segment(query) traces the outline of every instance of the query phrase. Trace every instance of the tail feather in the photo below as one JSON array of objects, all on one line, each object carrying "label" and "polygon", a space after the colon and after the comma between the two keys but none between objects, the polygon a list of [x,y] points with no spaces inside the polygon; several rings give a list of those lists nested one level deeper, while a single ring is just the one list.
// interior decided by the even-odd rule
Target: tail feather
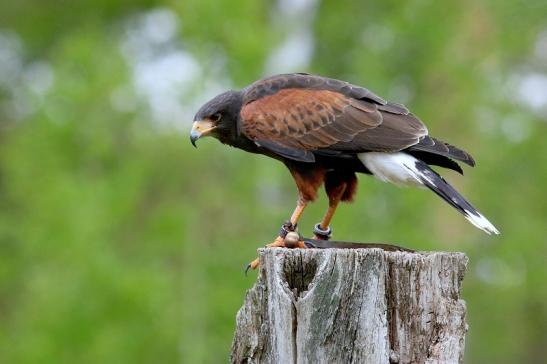
[{"label": "tail feather", "polygon": [[358,157],[369,171],[380,180],[402,186],[427,187],[464,215],[465,218],[478,228],[489,234],[499,234],[499,231],[461,195],[438,174],[429,167],[427,163],[408,153],[400,152],[393,153],[373,152],[358,153]]},{"label": "tail feather", "polygon": [[498,234],[500,233],[493,224],[489,221],[458,192],[450,185],[438,174],[434,171],[425,163],[419,160],[416,160],[415,167],[418,172],[416,176],[423,184],[442,198],[457,210],[464,215],[465,218],[475,226],[489,234]]},{"label": "tail feather", "polygon": [[467,164],[471,166],[475,166],[475,162],[472,156],[468,153],[459,148],[447,143],[432,137],[428,136],[424,136],[420,141],[420,142],[408,148],[409,151],[418,151],[430,153],[439,155],[457,160]]}]

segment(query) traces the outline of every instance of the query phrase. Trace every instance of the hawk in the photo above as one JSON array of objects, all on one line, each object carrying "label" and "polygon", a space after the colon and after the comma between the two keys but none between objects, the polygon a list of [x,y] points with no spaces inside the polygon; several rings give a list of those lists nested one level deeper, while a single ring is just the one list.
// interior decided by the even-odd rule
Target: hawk
[{"label": "hawk", "polygon": [[367,89],[339,80],[303,73],[278,75],[257,81],[239,91],[227,91],[215,97],[203,105],[195,116],[190,136],[193,146],[200,137],[213,136],[223,143],[249,152],[262,154],[281,161],[290,171],[298,189],[297,205],[289,220],[282,228],[282,233],[270,246],[284,246],[284,236],[287,231],[294,231],[305,207],[316,199],[319,189],[323,184],[329,201],[328,208],[321,222],[315,225],[314,234],[317,239],[328,239],[331,234],[330,222],[339,203],[354,199],[357,185],[357,173],[372,175],[383,181],[402,186],[411,186],[428,188],[461,213],[469,222],[489,234],[499,234],[498,230],[475,208],[437,173],[429,166],[434,165],[463,173],[458,161],[474,167],[475,162],[471,155],[461,149],[430,136],[425,125],[403,105],[385,100]]}]

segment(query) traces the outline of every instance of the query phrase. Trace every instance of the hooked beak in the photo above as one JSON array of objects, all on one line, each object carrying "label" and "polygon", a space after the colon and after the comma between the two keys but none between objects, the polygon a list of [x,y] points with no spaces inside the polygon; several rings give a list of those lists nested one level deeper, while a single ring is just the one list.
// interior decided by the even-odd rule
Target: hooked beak
[{"label": "hooked beak", "polygon": [[208,135],[217,127],[211,121],[207,120],[199,120],[194,122],[190,133],[190,140],[193,146],[196,147],[196,141],[200,138]]}]

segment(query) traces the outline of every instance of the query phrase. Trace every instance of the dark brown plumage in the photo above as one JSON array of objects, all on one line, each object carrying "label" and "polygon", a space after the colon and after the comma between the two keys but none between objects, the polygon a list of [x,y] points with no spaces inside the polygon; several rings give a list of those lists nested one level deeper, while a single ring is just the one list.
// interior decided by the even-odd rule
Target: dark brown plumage
[{"label": "dark brown plumage", "polygon": [[319,187],[324,183],[329,200],[329,210],[320,224],[316,228],[316,235],[321,238],[321,230],[327,235],[328,226],[339,201],[349,201],[353,199],[357,183],[356,173],[374,174],[381,179],[395,183],[425,186],[431,189],[463,213],[468,220],[485,231],[498,233],[496,229],[466,201],[439,176],[426,165],[436,165],[463,173],[456,160],[474,166],[474,159],[463,150],[429,136],[426,126],[404,106],[383,99],[366,89],[338,80],[306,74],[285,74],[271,77],[254,83],[240,91],[229,91],[216,97],[204,105],[196,115],[191,137],[193,143],[202,135],[212,135],[222,142],[253,153],[261,153],[279,160],[287,166],[296,182],[300,196],[297,208],[290,221],[295,225],[307,203],[316,199]]}]

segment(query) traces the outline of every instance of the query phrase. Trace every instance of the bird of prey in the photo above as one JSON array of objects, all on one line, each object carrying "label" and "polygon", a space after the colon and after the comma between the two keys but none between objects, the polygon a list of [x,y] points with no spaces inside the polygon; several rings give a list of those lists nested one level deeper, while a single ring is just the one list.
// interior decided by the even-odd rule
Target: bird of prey
[{"label": "bird of prey", "polygon": [[428,135],[427,127],[403,105],[385,100],[367,89],[339,80],[303,73],[278,75],[257,81],[239,91],[227,91],[215,97],[203,105],[195,116],[190,137],[193,146],[200,137],[213,136],[223,143],[253,153],[260,153],[283,162],[292,174],[298,189],[297,205],[288,223],[283,226],[280,235],[270,246],[283,246],[284,232],[294,230],[306,206],[317,198],[318,189],[324,184],[329,203],[328,209],[321,222],[315,225],[314,233],[317,239],[328,239],[331,233],[330,223],[339,202],[353,200],[357,184],[356,173],[370,174],[383,181],[398,185],[422,187],[430,189],[458,211],[475,226],[489,234],[499,234],[498,230],[460,194],[429,166],[436,165],[463,173],[458,161],[474,167],[474,159],[465,151]]}]

